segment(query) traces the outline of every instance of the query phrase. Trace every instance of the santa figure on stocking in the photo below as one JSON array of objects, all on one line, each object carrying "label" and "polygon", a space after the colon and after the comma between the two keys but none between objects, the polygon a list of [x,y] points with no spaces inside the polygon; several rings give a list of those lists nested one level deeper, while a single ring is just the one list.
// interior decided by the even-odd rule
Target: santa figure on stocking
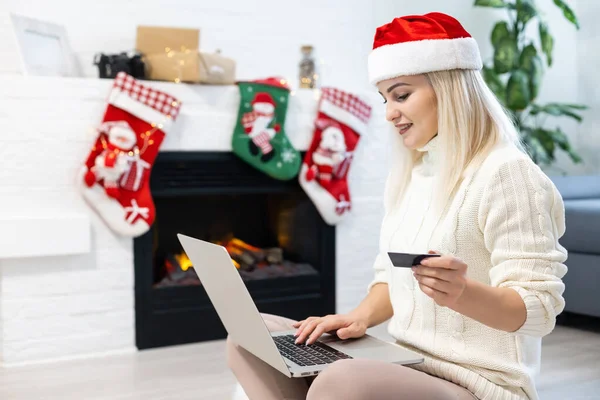
[{"label": "santa figure on stocking", "polygon": [[353,160],[353,156],[361,136],[367,131],[367,125],[371,115],[371,107],[365,100],[354,94],[334,88],[322,88],[317,117],[314,128],[312,141],[304,158],[299,177],[300,185],[311,199],[326,223],[332,225],[339,223],[351,211],[352,203],[349,187],[347,182],[349,169]]},{"label": "santa figure on stocking", "polygon": [[313,152],[312,157],[313,164],[307,172],[306,178],[308,182],[316,178],[320,185],[324,186],[329,184],[334,177],[334,173],[346,158],[346,152],[347,148],[345,140],[344,134],[339,125],[333,121],[325,124],[318,148]]}]

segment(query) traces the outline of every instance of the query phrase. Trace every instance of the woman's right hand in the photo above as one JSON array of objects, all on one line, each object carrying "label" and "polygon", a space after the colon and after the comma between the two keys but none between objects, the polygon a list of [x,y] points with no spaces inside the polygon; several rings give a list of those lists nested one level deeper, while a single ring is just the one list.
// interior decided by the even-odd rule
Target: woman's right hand
[{"label": "woman's right hand", "polygon": [[303,343],[306,339],[306,344],[313,344],[319,337],[325,333],[335,333],[340,339],[358,338],[364,336],[368,327],[368,321],[353,314],[335,314],[322,317],[310,317],[304,320],[294,323],[292,327],[297,328],[295,335],[297,338],[295,343]]}]

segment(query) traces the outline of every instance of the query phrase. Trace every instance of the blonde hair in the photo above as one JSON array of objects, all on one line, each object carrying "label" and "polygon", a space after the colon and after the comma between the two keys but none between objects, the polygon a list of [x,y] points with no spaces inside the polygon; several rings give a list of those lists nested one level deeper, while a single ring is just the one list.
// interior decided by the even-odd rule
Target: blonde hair
[{"label": "blonde hair", "polygon": [[[495,145],[499,143],[511,144],[524,151],[518,132],[508,113],[488,87],[479,71],[473,70],[451,70],[433,72],[425,74],[435,93],[438,113],[438,146],[441,150],[436,153],[436,159],[437,197],[443,204],[455,194],[468,168],[476,168]],[[392,170],[388,179],[386,195],[386,206],[390,206],[399,202],[410,180],[412,168],[422,157],[423,153],[416,150],[409,150],[403,145],[401,137],[396,133],[392,136],[394,143],[394,153],[392,161]]]}]

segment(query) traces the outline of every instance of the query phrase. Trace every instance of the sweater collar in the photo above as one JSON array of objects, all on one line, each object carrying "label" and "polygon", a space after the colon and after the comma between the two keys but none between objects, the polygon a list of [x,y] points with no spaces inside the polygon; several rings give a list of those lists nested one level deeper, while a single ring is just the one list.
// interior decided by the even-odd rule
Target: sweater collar
[{"label": "sweater collar", "polygon": [[433,138],[422,147],[421,148],[417,148],[417,151],[422,152],[430,152],[437,149],[439,140],[439,135],[436,134]]},{"label": "sweater collar", "polygon": [[424,153],[422,159],[422,166],[428,171],[427,175],[432,174],[437,159],[437,155],[439,148],[439,137],[440,136],[436,135],[427,143],[422,147],[417,149],[418,152]]}]

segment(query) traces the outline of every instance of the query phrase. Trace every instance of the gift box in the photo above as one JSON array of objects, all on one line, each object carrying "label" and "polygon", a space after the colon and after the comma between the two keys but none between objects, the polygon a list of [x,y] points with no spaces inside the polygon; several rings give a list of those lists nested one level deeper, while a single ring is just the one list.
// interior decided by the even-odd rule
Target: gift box
[{"label": "gift box", "polygon": [[151,80],[156,80],[169,81],[177,83],[183,82],[192,83],[198,83],[201,81],[200,68],[200,58],[198,50],[187,50],[185,51],[171,51],[168,53],[159,53],[146,55],[145,60],[147,68],[147,78]]},{"label": "gift box", "polygon": [[158,54],[165,54],[174,51],[199,50],[200,33],[199,29],[158,27],[156,26],[137,26],[136,47],[137,51],[145,55]]},{"label": "gift box", "polygon": [[137,26],[136,50],[144,55],[144,60],[147,70],[147,79],[164,81],[200,83],[199,50],[199,41],[200,33],[198,29],[161,27],[153,26]]},{"label": "gift box", "polygon": [[227,85],[235,83],[235,76],[236,64],[234,60],[223,56],[219,52],[211,53],[199,51],[199,39],[200,33],[198,29],[176,28],[171,28],[151,26],[137,26],[136,50],[143,55],[146,66],[146,79],[176,82],[199,83],[218,85]]},{"label": "gift box", "polygon": [[234,60],[223,56],[218,52],[214,53],[200,52],[200,57],[199,70],[201,83],[216,85],[229,85],[235,83],[235,76],[236,64]]}]

